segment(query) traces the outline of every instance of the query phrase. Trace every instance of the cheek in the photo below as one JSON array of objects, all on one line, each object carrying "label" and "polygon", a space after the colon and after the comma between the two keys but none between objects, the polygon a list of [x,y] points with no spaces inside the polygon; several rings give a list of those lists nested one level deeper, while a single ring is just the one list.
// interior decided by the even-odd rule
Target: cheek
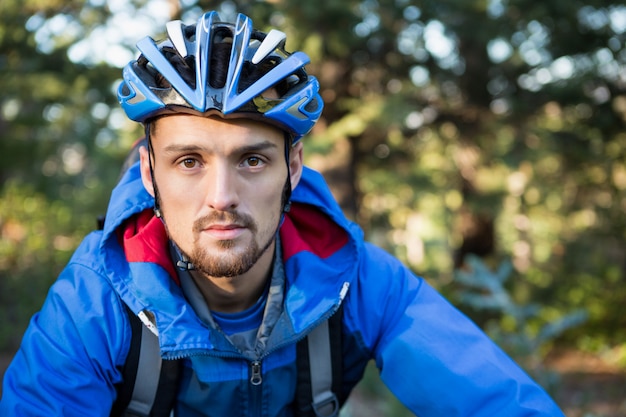
[{"label": "cheek", "polygon": [[201,192],[203,189],[202,183],[196,179],[185,178],[184,176],[176,175],[176,171],[155,172],[156,186],[161,197],[161,201],[169,206],[175,206],[184,209],[189,208],[195,204],[204,194]]},{"label": "cheek", "polygon": [[162,211],[164,220],[170,232],[176,235],[185,234],[189,234],[193,224],[192,217],[185,209],[183,206],[172,205],[170,201],[170,204],[165,204],[161,203]]},{"label": "cheek", "polygon": [[269,211],[270,210],[280,206],[284,188],[284,178],[277,179],[275,178],[269,182],[269,180],[252,188],[251,193],[254,197],[253,198],[261,204],[263,208]]},{"label": "cheek", "polygon": [[192,192],[185,188],[181,187],[173,187],[168,184],[164,186],[158,183],[159,199],[160,206],[166,221],[170,227],[174,227],[178,228],[187,225],[193,221],[193,215],[194,207],[198,204],[197,199],[193,196],[198,196],[198,192]]},{"label": "cheek", "polygon": [[244,196],[240,201],[239,211],[251,214],[259,229],[271,229],[275,227],[274,223],[277,222],[281,214],[282,188],[280,190],[276,188],[276,183],[268,181],[261,184],[257,182],[254,186],[246,187]]}]

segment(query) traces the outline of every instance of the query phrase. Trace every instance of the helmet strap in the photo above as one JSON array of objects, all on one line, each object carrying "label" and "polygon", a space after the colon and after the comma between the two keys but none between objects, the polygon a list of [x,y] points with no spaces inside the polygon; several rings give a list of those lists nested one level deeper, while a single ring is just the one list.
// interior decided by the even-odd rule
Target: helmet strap
[{"label": "helmet strap", "polygon": [[287,166],[287,177],[283,193],[282,209],[283,213],[289,212],[291,207],[291,196],[292,190],[290,166],[290,156],[291,144],[292,140],[291,135],[285,132],[284,136],[285,136],[284,146],[286,166]]},{"label": "helmet strap", "polygon": [[145,122],[145,135],[147,140],[148,148],[148,159],[151,178],[154,194],[154,208],[153,208],[155,216],[162,219],[162,213],[160,209],[160,201],[157,184],[155,178],[153,164],[153,157],[152,159],[153,151],[153,147],[151,137],[151,126],[152,122]]}]

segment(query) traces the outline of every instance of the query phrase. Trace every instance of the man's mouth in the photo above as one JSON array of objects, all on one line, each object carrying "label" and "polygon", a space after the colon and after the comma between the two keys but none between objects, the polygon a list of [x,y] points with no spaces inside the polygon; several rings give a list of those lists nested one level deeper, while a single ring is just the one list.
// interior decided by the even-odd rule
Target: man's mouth
[{"label": "man's mouth", "polygon": [[254,234],[254,223],[250,217],[242,214],[226,212],[215,212],[197,220],[194,224],[193,229],[197,235],[204,235],[216,240],[232,240],[240,237],[248,230]]},{"label": "man's mouth", "polygon": [[244,233],[247,228],[245,226],[237,224],[211,224],[202,230],[204,233],[217,240],[233,240],[239,237]]}]

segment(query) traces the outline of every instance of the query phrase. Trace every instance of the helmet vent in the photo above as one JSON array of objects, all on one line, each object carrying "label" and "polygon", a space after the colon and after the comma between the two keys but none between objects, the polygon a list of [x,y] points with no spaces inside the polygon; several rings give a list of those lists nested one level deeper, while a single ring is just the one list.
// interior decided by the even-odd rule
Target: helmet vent
[{"label": "helmet vent", "polygon": [[283,32],[278,30],[272,29],[267,35],[257,50],[252,59],[252,64],[258,64],[264,58],[275,50],[282,42],[283,46],[286,39],[286,34]]},{"label": "helmet vent", "polygon": [[183,31],[183,23],[179,20],[167,22],[166,27],[167,34],[178,53],[184,58],[188,56],[188,52]]}]

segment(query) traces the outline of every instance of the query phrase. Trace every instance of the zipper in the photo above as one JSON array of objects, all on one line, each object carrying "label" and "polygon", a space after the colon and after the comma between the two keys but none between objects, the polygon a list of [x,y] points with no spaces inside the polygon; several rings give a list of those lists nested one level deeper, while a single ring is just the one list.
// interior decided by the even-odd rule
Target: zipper
[{"label": "zipper", "polygon": [[261,361],[257,360],[256,360],[250,363],[250,382],[253,386],[257,386],[261,385],[263,381],[262,378],[261,365]]},{"label": "zipper", "polygon": [[[294,343],[294,341],[290,340],[276,346],[274,348],[267,351],[261,356],[249,363],[250,400],[251,410],[262,410],[262,385],[263,381],[262,374],[262,360],[273,352],[288,344]],[[348,286],[345,282],[341,292],[341,298],[339,303],[325,314],[322,317],[317,323],[327,320],[336,313],[347,291]],[[305,338],[307,335],[296,338],[295,344],[296,343]]]},{"label": "zipper", "polygon": [[249,410],[256,414],[261,415],[263,407],[263,393],[262,382],[263,382],[261,360],[255,360],[250,363],[249,394],[250,408]]}]

